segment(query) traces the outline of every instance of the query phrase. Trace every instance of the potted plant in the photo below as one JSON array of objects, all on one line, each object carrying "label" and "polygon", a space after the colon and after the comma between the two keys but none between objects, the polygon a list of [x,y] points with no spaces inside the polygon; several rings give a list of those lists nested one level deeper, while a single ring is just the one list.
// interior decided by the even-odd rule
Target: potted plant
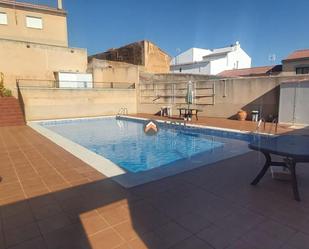
[{"label": "potted plant", "polygon": [[11,90],[8,89],[4,87],[4,77],[3,73],[0,73],[0,97],[11,97],[12,95],[12,94]]},{"label": "potted plant", "polygon": [[237,119],[240,121],[242,121],[246,120],[247,116],[247,112],[243,110],[239,110],[241,111],[238,111],[237,115]]}]

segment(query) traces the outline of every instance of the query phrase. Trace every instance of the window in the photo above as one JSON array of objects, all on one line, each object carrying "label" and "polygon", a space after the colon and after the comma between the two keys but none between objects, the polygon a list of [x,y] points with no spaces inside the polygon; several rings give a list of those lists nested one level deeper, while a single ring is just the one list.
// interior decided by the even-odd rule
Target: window
[{"label": "window", "polygon": [[26,26],[29,28],[39,29],[43,29],[43,23],[42,18],[38,17],[33,17],[27,16],[26,19]]},{"label": "window", "polygon": [[6,13],[0,12],[0,24],[5,25],[7,25],[8,24],[7,15]]},{"label": "window", "polygon": [[296,74],[309,74],[309,67],[299,67],[297,68],[296,69]]}]

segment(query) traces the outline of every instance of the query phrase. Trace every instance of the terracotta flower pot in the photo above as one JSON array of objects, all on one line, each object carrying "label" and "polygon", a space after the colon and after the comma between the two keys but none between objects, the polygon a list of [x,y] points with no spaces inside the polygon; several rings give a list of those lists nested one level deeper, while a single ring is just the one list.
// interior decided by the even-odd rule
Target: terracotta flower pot
[{"label": "terracotta flower pot", "polygon": [[239,121],[243,121],[246,120],[247,116],[247,112],[243,110],[240,110],[237,114],[237,118]]}]

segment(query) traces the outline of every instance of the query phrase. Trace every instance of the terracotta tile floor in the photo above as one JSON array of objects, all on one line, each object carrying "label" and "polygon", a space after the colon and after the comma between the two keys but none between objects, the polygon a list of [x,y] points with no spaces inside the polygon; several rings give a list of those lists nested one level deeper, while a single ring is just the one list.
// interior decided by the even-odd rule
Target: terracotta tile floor
[{"label": "terracotta tile floor", "polygon": [[265,177],[259,186],[253,187],[248,184],[259,170],[264,160],[260,154],[253,152],[171,177],[130,189],[125,189],[79,160],[26,126],[0,128],[0,173],[3,179],[0,185],[0,211],[1,219],[0,248],[21,249],[129,249],[153,248],[158,249],[206,249],[210,248],[223,249],[309,249],[309,170],[303,165],[299,165],[300,193],[303,201],[299,203],[293,200],[289,182],[273,181],[269,175]]},{"label": "terracotta tile floor", "polygon": [[[248,121],[242,121],[234,120],[223,118],[218,118],[199,116],[197,121],[194,116],[192,120],[187,123],[193,124],[204,125],[223,128],[233,129],[253,132],[251,131],[256,131],[257,127],[257,123],[256,122]],[[184,119],[180,119],[177,115],[170,118],[158,116],[159,115],[145,114],[141,113],[141,114],[130,115],[133,116],[151,119],[168,120],[173,121],[182,120]],[[269,133],[269,132],[273,134],[275,133],[275,126],[270,123],[266,123],[265,127],[265,131],[263,124],[259,130],[260,132]],[[282,125],[278,125],[277,133],[279,134],[289,132],[293,130],[294,129],[289,128],[286,126]]]}]

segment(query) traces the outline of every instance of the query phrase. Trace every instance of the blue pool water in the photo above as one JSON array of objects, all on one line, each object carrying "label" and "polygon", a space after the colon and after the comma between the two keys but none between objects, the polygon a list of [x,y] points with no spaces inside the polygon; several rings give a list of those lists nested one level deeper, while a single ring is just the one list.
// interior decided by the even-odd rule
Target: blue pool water
[{"label": "blue pool water", "polygon": [[96,153],[108,159],[129,172],[136,172],[145,171],[162,166],[165,166],[178,160],[190,158],[202,153],[212,153],[221,149],[228,145],[231,146],[239,140],[246,141],[250,140],[250,136],[244,134],[207,129],[187,128],[165,124],[159,124],[160,128],[158,134],[154,136],[149,136],[145,134],[143,130],[144,122],[139,120],[118,119],[112,118],[86,119],[42,122],[40,125],[74,142],[79,144]]}]

